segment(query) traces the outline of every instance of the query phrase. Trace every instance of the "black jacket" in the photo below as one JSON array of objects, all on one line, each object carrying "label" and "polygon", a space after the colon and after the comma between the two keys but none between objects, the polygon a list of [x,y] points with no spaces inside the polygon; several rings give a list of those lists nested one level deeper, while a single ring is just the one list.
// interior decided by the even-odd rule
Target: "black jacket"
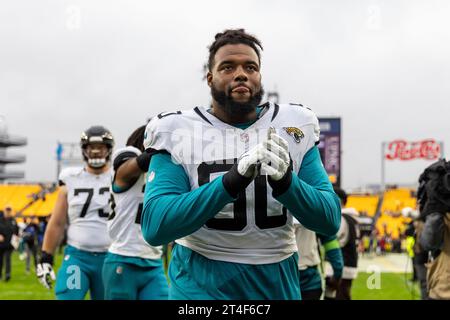
[{"label": "black jacket", "polygon": [[11,240],[13,235],[18,235],[18,227],[16,222],[14,218],[7,218],[1,217],[0,220],[0,234],[4,237],[4,241],[0,242],[0,249],[13,249],[13,247],[11,244]]}]

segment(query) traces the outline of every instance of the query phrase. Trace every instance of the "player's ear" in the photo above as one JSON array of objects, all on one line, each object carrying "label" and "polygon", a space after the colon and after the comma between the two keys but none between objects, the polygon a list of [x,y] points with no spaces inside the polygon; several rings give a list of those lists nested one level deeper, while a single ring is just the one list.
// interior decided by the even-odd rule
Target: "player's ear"
[{"label": "player's ear", "polygon": [[212,85],[212,79],[213,77],[211,72],[209,70],[206,76],[208,86],[211,87]]}]

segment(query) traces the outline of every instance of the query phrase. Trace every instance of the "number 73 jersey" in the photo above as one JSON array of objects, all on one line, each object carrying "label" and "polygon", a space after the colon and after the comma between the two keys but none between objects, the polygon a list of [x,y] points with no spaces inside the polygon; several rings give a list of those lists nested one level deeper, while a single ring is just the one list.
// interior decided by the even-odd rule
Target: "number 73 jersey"
[{"label": "number 73 jersey", "polygon": [[61,184],[67,186],[68,216],[68,220],[69,224],[67,234],[67,243],[72,246],[78,249],[93,252],[103,252],[107,251],[111,241],[107,232],[107,219],[109,215],[109,206],[111,175],[110,171],[97,175],[88,172],[83,168],[67,168],[60,172],[59,180]]},{"label": "number 73 jersey", "polygon": [[[289,149],[293,164],[294,175],[298,173],[303,157],[319,141],[319,130],[317,118],[310,110],[298,105],[279,105],[268,103],[262,106],[258,119],[246,129],[241,129],[223,122],[211,114],[206,108],[198,107],[192,110],[174,113],[162,114],[152,119],[147,128],[145,147],[169,152],[175,162],[182,165],[190,181],[191,191],[221,176],[229,170],[241,155],[267,138],[267,132],[271,126],[289,143]],[[192,234],[175,241],[211,259],[238,263],[257,264],[275,263],[285,259],[297,250],[292,216],[288,210],[272,196],[272,190],[267,181],[267,176],[260,173],[247,188],[238,195],[237,200],[228,204],[201,228]]]}]

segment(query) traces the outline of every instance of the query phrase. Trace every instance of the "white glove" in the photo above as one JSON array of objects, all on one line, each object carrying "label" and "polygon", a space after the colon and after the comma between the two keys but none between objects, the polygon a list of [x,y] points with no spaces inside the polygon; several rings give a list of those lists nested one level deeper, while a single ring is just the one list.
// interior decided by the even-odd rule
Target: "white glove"
[{"label": "white glove", "polygon": [[254,178],[260,171],[270,176],[273,180],[278,181],[284,176],[290,165],[290,160],[288,148],[288,142],[275,133],[274,129],[270,128],[268,132],[268,139],[265,141],[259,144],[241,156],[238,162],[238,173],[248,178]]},{"label": "white glove", "polygon": [[244,176],[248,178],[252,178],[256,177],[259,172],[259,167],[262,162],[267,161],[268,155],[268,151],[266,147],[261,143],[245,153],[239,158],[238,163],[237,169],[240,175]]},{"label": "white glove", "polygon": [[261,172],[271,177],[272,180],[277,181],[281,179],[286,173],[290,166],[289,147],[287,141],[275,133],[273,129],[269,129],[268,135],[268,139],[262,143],[267,151],[266,157],[265,161],[261,164]]},{"label": "white glove", "polygon": [[39,263],[36,270],[36,274],[41,284],[48,289],[51,289],[52,285],[52,279],[53,281],[56,279],[54,271],[52,265],[49,263]]}]

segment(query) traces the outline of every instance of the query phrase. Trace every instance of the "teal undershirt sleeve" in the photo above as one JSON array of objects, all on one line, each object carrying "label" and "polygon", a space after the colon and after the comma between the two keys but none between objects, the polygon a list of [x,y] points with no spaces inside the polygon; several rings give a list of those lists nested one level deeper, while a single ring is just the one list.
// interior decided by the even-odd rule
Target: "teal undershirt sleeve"
[{"label": "teal undershirt sleeve", "polygon": [[298,175],[293,175],[291,184],[288,190],[276,198],[279,201],[299,220],[299,222],[307,228],[323,235],[335,235],[339,228],[341,219],[340,204],[339,199],[335,193],[321,162],[318,148],[315,146],[307,152],[303,159]]},{"label": "teal undershirt sleeve", "polygon": [[149,171],[153,178],[148,181],[145,190],[144,203],[141,222],[142,232],[145,240],[152,245],[161,245],[193,233],[203,226],[209,219],[214,217],[225,205],[235,200],[228,193],[224,188],[221,176],[191,191],[189,179],[182,166],[173,162],[169,154],[160,153],[153,156],[150,163]]},{"label": "teal undershirt sleeve", "polygon": [[337,239],[336,235],[332,236],[328,236],[317,234],[317,235],[321,242],[325,250],[325,260],[330,262],[333,270],[333,274],[334,278],[339,279],[342,277],[343,267],[343,257],[341,248]]}]

